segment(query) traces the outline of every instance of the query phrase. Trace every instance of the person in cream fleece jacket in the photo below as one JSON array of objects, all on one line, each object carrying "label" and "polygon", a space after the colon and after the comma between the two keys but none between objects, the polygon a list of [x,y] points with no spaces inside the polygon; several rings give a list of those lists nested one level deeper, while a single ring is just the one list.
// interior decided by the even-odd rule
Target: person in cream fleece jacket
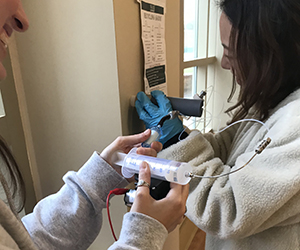
[{"label": "person in cream fleece jacket", "polygon": [[271,143],[262,153],[258,155],[245,167],[239,171],[230,175],[214,179],[204,179],[194,178],[190,183],[190,192],[187,203],[187,217],[193,221],[196,225],[207,233],[206,248],[215,250],[222,249],[234,250],[236,249],[251,250],[255,249],[292,250],[300,249],[300,128],[300,90],[297,90],[284,100],[272,111],[270,117],[264,122],[270,129],[269,133],[261,124],[246,121],[236,125],[218,134],[202,134],[198,131],[192,131],[186,139],[173,145],[159,153],[157,157],[172,159],[184,162],[189,162],[193,167],[193,173],[202,176],[213,176],[231,172],[245,164],[254,154],[256,148],[264,138],[268,137],[272,139]]},{"label": "person in cream fleece jacket", "polygon": [[[226,111],[232,115],[230,125],[245,118],[254,118],[264,122],[265,126],[255,122],[247,121],[235,124],[223,132],[202,134],[198,131],[191,131],[187,138],[163,150],[158,157],[190,163],[193,167],[193,173],[202,176],[213,176],[230,173],[246,164],[254,154],[257,146],[268,137],[273,140],[262,153],[254,157],[250,163],[239,171],[219,178],[193,178],[190,183],[190,192],[187,204],[187,215],[196,225],[207,233],[206,250],[293,250],[300,249],[300,104],[300,3],[295,0],[261,0],[257,1],[241,0],[220,0],[219,5],[221,10],[220,25],[221,42],[224,50],[221,65],[224,69],[230,70],[235,78],[234,84],[240,84],[240,91],[237,103]],[[155,109],[148,102],[144,105],[141,98],[137,101],[139,117],[147,124],[156,109],[163,110],[160,106]],[[156,92],[154,96],[162,102],[162,97]],[[171,134],[165,141],[173,139]]]}]

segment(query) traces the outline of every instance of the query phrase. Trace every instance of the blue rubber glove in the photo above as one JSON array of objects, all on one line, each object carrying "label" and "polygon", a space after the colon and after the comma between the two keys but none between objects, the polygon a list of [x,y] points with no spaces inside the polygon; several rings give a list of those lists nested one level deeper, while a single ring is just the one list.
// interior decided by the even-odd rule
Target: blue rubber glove
[{"label": "blue rubber glove", "polygon": [[[157,126],[161,119],[171,111],[172,111],[172,107],[170,102],[163,92],[158,90],[155,90],[150,93],[157,100],[158,106],[152,103],[149,99],[144,92],[139,92],[137,95],[137,99],[135,103],[135,106],[140,119],[143,121],[147,128],[151,128]],[[182,122],[178,117],[174,119],[165,121],[161,129],[162,134],[159,141],[163,144],[176,135],[184,130]]]}]

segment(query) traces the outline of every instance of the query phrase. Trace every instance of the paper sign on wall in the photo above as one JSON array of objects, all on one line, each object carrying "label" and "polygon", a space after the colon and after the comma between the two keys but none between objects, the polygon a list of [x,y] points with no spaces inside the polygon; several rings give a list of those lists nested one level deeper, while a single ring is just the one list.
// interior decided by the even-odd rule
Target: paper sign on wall
[{"label": "paper sign on wall", "polygon": [[144,73],[145,93],[149,95],[151,91],[159,89],[160,90],[167,94],[166,69],[166,62],[165,39],[165,22],[166,4],[166,0],[144,0],[146,1],[137,0],[140,4],[141,14],[141,21],[142,39],[144,51],[144,58],[145,62]]}]

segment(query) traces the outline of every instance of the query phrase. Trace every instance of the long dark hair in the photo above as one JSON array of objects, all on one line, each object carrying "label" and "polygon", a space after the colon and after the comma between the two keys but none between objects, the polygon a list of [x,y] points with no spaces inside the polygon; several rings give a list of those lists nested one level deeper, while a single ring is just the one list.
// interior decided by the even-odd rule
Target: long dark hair
[{"label": "long dark hair", "polygon": [[241,89],[238,101],[235,105],[227,110],[227,112],[235,111],[232,122],[243,118],[249,113],[250,108],[254,107],[256,113],[259,119],[263,120],[267,118],[271,109],[275,107],[292,92],[300,87],[300,4],[299,0],[221,0],[219,3],[220,8],[226,14],[232,25],[229,48],[233,48],[233,55],[236,61],[241,80]]},{"label": "long dark hair", "polygon": [[9,148],[6,143],[2,137],[0,137],[0,156],[2,161],[0,172],[0,177],[1,183],[3,187],[7,197],[7,201],[10,207],[15,214],[19,213],[23,209],[25,204],[26,194],[24,181],[23,179],[17,163],[12,154]]}]

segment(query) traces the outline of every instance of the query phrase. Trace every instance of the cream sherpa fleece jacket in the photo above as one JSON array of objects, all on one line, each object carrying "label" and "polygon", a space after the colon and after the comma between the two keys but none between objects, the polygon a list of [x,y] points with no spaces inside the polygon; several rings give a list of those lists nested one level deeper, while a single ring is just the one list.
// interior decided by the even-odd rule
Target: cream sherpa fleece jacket
[{"label": "cream sherpa fleece jacket", "polygon": [[244,122],[236,125],[218,134],[203,134],[194,130],[186,139],[171,146],[160,153],[158,157],[188,162],[193,166],[193,173],[200,175],[216,175],[232,171],[243,165],[252,157],[255,149],[265,137],[269,137],[273,140],[268,147],[251,161],[249,165],[239,171],[228,176],[215,179],[193,179],[190,183],[190,193],[187,203],[188,210],[187,215],[197,226],[207,232],[206,248],[215,250],[222,249],[262,250],[266,249],[275,250],[291,250],[300,249],[300,90],[297,90],[280,103],[271,113],[269,118],[265,122],[269,129],[269,133],[266,128],[258,123]]}]

